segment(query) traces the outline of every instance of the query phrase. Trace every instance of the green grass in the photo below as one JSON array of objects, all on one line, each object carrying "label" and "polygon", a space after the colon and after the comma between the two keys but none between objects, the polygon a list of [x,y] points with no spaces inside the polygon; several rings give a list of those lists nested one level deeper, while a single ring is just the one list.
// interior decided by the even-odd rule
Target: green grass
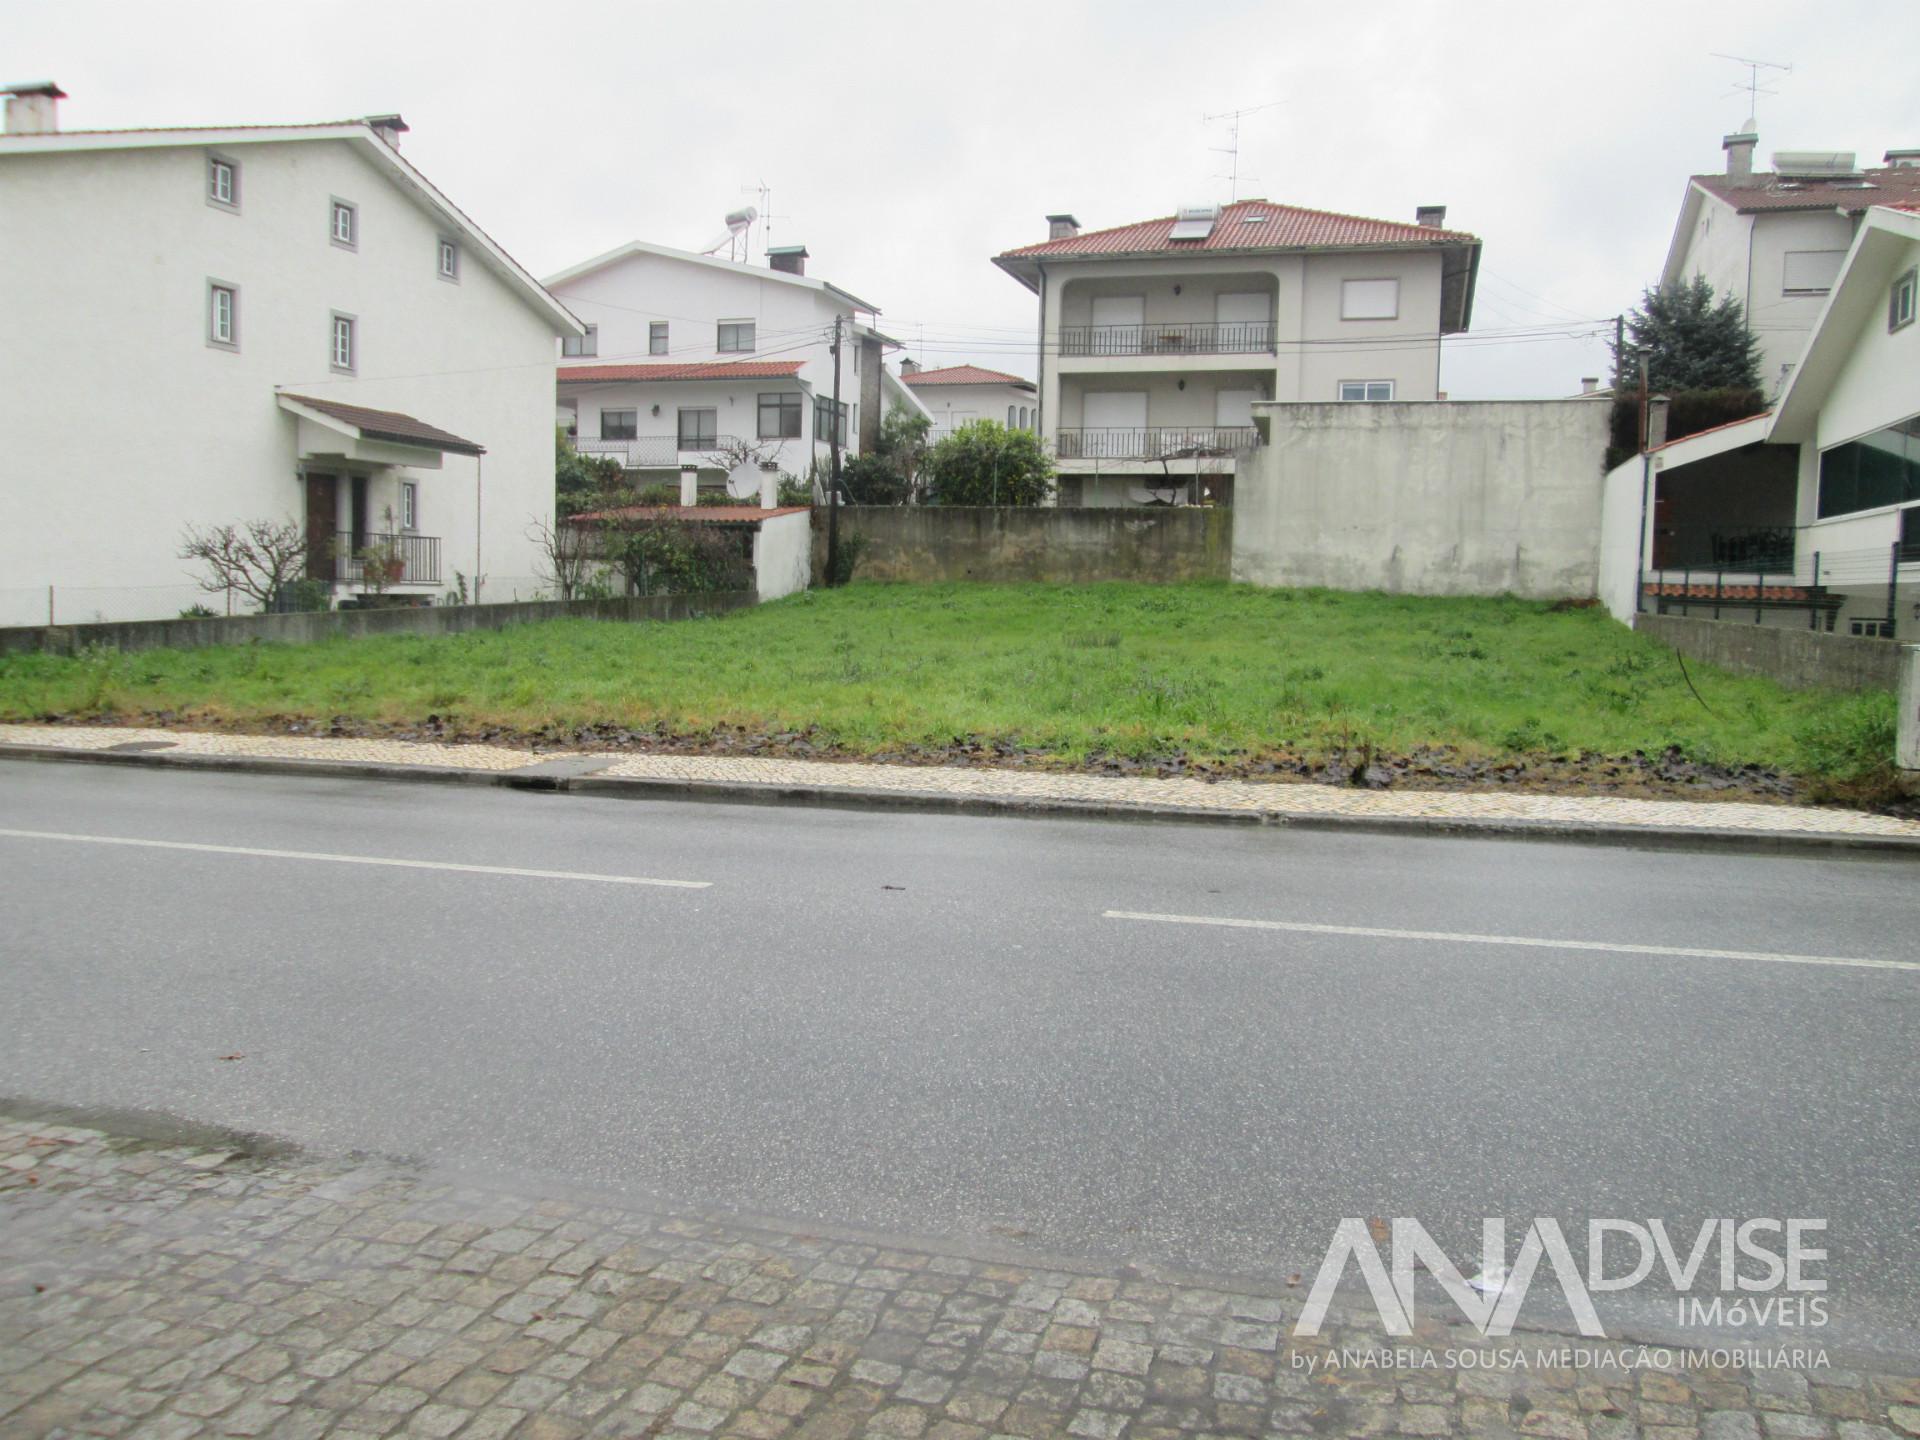
[{"label": "green grass", "polygon": [[723,724],[778,731],[811,729],[811,739],[855,754],[949,743],[958,737],[1013,740],[1071,763],[1093,756],[1315,757],[1368,745],[1389,754],[1442,745],[1468,756],[1654,752],[1676,745],[1694,760],[1832,774],[1847,765],[1849,726],[1877,735],[1879,698],[1853,703],[1859,716],[1834,730],[1834,698],[1691,666],[1696,700],[1673,653],[1592,610],[1562,610],[1510,599],[1440,599],[1210,585],[864,586],[804,595],[720,619],[650,626],[565,620],[491,633],[59,658],[36,656],[0,660],[0,717],[18,719],[109,710],[132,716],[172,710],[240,724],[293,716],[407,723],[438,715],[455,726],[567,729],[588,724],[653,727],[696,736]]}]

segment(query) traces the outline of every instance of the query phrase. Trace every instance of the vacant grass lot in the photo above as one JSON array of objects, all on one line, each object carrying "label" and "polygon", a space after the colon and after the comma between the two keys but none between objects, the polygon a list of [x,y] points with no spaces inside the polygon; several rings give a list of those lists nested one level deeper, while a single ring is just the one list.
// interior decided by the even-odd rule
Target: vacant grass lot
[{"label": "vacant grass lot", "polygon": [[582,725],[654,728],[694,737],[723,724],[774,734],[804,730],[813,744],[856,754],[946,747],[960,737],[1011,742],[1070,764],[1100,757],[1319,758],[1368,746],[1392,755],[1441,746],[1468,757],[1682,750],[1693,760],[1817,774],[1843,768],[1850,735],[1891,727],[1891,697],[1842,700],[1692,666],[1693,693],[1674,654],[1591,610],[1560,610],[1517,600],[1451,600],[1203,584],[1111,586],[852,586],[713,620],[655,626],[565,621],[460,637],[364,639],[304,647],[265,646],[0,661],[0,716],[16,719],[104,710],[247,723],[297,716],[408,724],[436,714],[454,728],[571,729]]}]

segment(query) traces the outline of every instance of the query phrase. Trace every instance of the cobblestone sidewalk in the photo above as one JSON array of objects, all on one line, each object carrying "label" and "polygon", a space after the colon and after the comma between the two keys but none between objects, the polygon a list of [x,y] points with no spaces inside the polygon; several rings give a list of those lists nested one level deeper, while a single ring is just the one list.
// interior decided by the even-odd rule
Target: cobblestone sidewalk
[{"label": "cobblestone sidewalk", "polygon": [[[1920,1433],[1920,1380],[1842,1370],[1638,1369],[1556,1362],[1516,1371],[1303,1369],[1346,1346],[1382,1346],[1380,1334],[1345,1323],[1309,1343],[1288,1337],[1301,1302],[1113,1275],[1079,1274],[456,1187],[401,1165],[269,1158],[111,1137],[97,1131],[0,1119],[0,1432],[10,1436],[406,1436],[567,1440],[582,1436],[726,1440],[986,1440],[992,1436],[1141,1440],[1210,1435],[1523,1435],[1555,1440],[1775,1440],[1890,1440]],[[1415,1342],[1463,1343],[1465,1336],[1434,1328]],[[1557,1336],[1525,1343],[1562,1353]]]},{"label": "cobblestone sidewalk", "polygon": [[81,751],[123,751],[453,768],[506,773],[568,761],[573,779],[659,781],[934,796],[1013,804],[1041,802],[1240,815],[1584,826],[1672,831],[1722,831],[1920,841],[1920,821],[1835,809],[1750,803],[1413,790],[1371,792],[1305,783],[1111,777],[1046,771],[681,755],[537,753],[493,746],[311,737],[235,736],[152,729],[0,724],[0,745],[29,745]]}]

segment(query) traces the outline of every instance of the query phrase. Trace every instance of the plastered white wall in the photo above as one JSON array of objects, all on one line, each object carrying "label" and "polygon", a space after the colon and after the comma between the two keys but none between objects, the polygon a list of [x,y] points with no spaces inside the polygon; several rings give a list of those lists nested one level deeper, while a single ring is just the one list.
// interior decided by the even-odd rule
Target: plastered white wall
[{"label": "plastered white wall", "polygon": [[[469,254],[457,285],[436,277],[438,224],[345,140],[227,146],[242,168],[238,214],[205,203],[205,151],[200,146],[5,156],[0,166],[0,313],[7,317],[0,374],[0,616],[9,622],[44,621],[48,583],[73,596],[65,620],[170,616],[195,597],[191,568],[176,555],[184,526],[303,516],[304,492],[296,477],[295,419],[278,409],[274,388],[403,412],[486,445],[483,571],[500,576],[531,576],[538,552],[523,532],[533,516],[551,517],[554,325]],[[443,575],[475,569],[475,461],[458,455],[408,475],[419,483],[418,531],[443,538]],[[210,277],[239,286],[239,349],[207,345],[206,288]],[[327,343],[332,310],[358,317],[357,375],[331,372]],[[328,242],[331,197],[359,206],[359,248],[345,251]]]}]

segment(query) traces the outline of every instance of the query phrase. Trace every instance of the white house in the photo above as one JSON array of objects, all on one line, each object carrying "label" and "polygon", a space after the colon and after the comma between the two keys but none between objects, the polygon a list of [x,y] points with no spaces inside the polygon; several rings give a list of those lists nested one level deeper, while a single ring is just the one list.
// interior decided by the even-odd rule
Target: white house
[{"label": "white house", "polygon": [[1639,595],[1646,607],[1900,640],[1920,636],[1914,601],[1920,574],[1920,236],[1920,200],[1864,211],[1789,381],[1770,412],[1653,448],[1643,465],[1637,457],[1607,477],[1602,589],[1612,613],[1628,619]]},{"label": "white house", "polygon": [[1003,252],[994,261],[1039,297],[1039,431],[1058,459],[1062,505],[1140,503],[1175,482],[1223,497],[1231,484],[1233,450],[1254,440],[1251,407],[1258,400],[1431,400],[1437,397],[1441,337],[1468,328],[1480,251],[1476,236],[1443,228],[1445,207],[1420,208],[1414,223],[1375,220],[1247,199],[1227,206],[1187,207],[1179,215],[1086,232],[1072,215],[1050,215],[1048,240]]},{"label": "white house", "polygon": [[874,327],[877,308],[842,288],[805,274],[807,253],[803,246],[775,247],[765,267],[635,241],[547,277],[546,286],[586,323],[586,335],[566,345],[558,375],[560,408],[582,452],[614,455],[641,479],[663,478],[683,465],[695,465],[708,483],[724,478],[723,457],[745,443],[765,461],[797,477],[827,466],[835,401],[835,326],[841,337],[838,402],[843,451],[849,455],[871,447],[888,404],[915,403],[882,361],[891,341]]},{"label": "white house", "polygon": [[932,438],[937,439],[974,420],[991,419],[1013,429],[1035,430],[1038,423],[1038,400],[1035,382],[1009,373],[969,364],[926,369],[907,359],[900,363],[900,379],[917,398],[933,420]]},{"label": "white house", "polygon": [[1864,215],[1870,207],[1920,200],[1920,148],[1887,151],[1882,168],[1858,169],[1852,152],[1778,152],[1770,172],[1752,169],[1758,138],[1750,121],[1744,131],[1724,137],[1726,173],[1690,177],[1661,277],[1666,288],[1701,275],[1721,294],[1740,300],[1760,349],[1762,387],[1771,398],[1779,394],[1799,359]]},{"label": "white house", "polygon": [[424,599],[466,579],[470,593],[492,599],[531,591],[539,562],[528,524],[553,517],[552,380],[555,341],[583,327],[401,154],[399,116],[304,125],[60,132],[55,85],[10,86],[0,164],[0,302],[8,341],[0,351],[0,623],[170,617],[194,602],[225,603],[200,592],[179,550],[185,528],[288,519],[306,524],[310,575],[343,597],[367,589],[363,550],[395,555],[390,590]]}]

